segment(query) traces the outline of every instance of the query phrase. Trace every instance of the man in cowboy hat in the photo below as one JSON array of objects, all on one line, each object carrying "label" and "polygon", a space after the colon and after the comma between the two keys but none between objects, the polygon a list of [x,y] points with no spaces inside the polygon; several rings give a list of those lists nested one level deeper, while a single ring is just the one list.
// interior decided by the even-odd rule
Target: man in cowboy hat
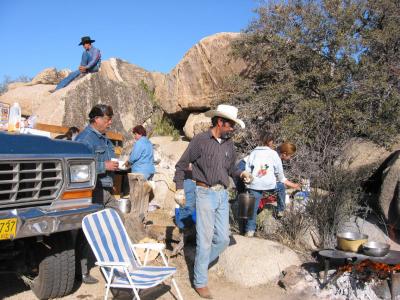
[{"label": "man in cowboy hat", "polygon": [[194,271],[194,284],[196,292],[203,298],[213,298],[207,286],[208,280],[208,267],[229,244],[229,209],[227,189],[229,185],[229,176],[238,176],[235,166],[236,156],[233,142],[230,138],[237,123],[241,128],[245,128],[244,122],[237,118],[238,109],[230,105],[218,105],[217,109],[206,112],[206,116],[211,117],[212,127],[206,132],[200,133],[194,137],[176,165],[176,170],[174,180],[176,187],[175,199],[180,205],[184,205],[185,199],[183,188],[183,183],[185,176],[185,171],[192,162],[192,176],[196,184],[196,238],[197,244]]},{"label": "man in cowboy hat", "polygon": [[65,87],[81,74],[93,73],[99,71],[100,66],[101,62],[101,55],[100,50],[91,45],[96,41],[87,36],[81,37],[81,41],[78,46],[82,45],[85,50],[82,54],[81,63],[78,70],[71,73],[58,84],[55,89],[50,91],[51,93]]}]

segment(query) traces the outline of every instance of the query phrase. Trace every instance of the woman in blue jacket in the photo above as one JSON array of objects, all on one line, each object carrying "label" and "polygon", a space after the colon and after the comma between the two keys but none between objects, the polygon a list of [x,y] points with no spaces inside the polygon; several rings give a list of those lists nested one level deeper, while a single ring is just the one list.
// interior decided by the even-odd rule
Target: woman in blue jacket
[{"label": "woman in blue jacket", "polygon": [[134,135],[134,139],[136,140],[129,159],[129,163],[131,164],[133,173],[139,173],[143,175],[146,180],[148,180],[152,178],[155,172],[153,150],[153,146],[147,137],[147,133],[145,129],[142,125],[137,125],[132,131]]}]

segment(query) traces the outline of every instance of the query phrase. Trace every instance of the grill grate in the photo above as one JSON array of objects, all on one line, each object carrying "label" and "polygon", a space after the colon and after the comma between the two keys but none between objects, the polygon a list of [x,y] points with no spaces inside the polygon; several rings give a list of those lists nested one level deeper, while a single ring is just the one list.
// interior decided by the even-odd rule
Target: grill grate
[{"label": "grill grate", "polygon": [[57,196],[62,186],[63,180],[62,165],[61,161],[49,161],[16,161],[6,162],[0,161],[0,207],[17,207],[29,205],[41,205],[51,203]]}]

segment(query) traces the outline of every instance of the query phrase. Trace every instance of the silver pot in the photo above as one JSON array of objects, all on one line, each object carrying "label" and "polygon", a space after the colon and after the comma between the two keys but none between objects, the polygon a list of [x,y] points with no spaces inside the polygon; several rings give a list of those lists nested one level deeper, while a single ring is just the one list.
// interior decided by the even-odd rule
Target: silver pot
[{"label": "silver pot", "polygon": [[368,236],[364,234],[353,232],[343,232],[337,234],[337,248],[344,251],[357,252],[362,249],[361,248],[362,244],[366,243],[368,240]]},{"label": "silver pot", "polygon": [[253,214],[255,207],[255,197],[247,191],[247,192],[239,194],[238,196],[239,206],[239,218],[246,219],[253,216]]},{"label": "silver pot", "polygon": [[340,238],[352,241],[364,239],[368,239],[368,235],[360,233],[354,232],[342,232],[337,234],[337,237]]},{"label": "silver pot", "polygon": [[366,243],[365,243],[362,245],[363,253],[369,256],[380,257],[384,256],[388,253],[390,249],[390,245],[385,243],[371,241]]},{"label": "silver pot", "polygon": [[131,210],[131,202],[129,198],[119,198],[121,199],[117,199],[118,207],[121,212],[125,214],[129,213]]}]

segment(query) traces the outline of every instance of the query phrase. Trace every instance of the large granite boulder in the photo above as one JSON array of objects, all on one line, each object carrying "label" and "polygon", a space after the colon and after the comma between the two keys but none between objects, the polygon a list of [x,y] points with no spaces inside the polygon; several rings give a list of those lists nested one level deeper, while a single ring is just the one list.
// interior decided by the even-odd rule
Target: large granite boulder
[{"label": "large granite boulder", "polygon": [[99,72],[83,76],[75,80],[69,86],[54,93],[49,92],[59,80],[69,72],[65,71],[58,72],[53,68],[47,69],[40,73],[29,83],[15,83],[12,89],[0,96],[0,101],[10,103],[19,102],[24,115],[37,114],[38,122],[69,126],[83,126],[87,121],[87,113],[93,105],[99,103],[109,104],[113,106],[115,113],[113,129],[121,132],[126,135],[128,130],[137,124],[141,124],[151,116],[154,106],[159,107],[168,114],[172,114],[209,108],[214,100],[220,98],[223,94],[224,80],[233,75],[238,75],[246,68],[243,61],[234,59],[229,55],[231,42],[239,38],[241,34],[235,33],[221,33],[203,39],[191,49],[187,53],[174,69],[168,74],[156,72],[149,72],[135,65],[119,59],[113,58],[103,61]]},{"label": "large granite boulder", "polygon": [[69,88],[65,89],[53,94],[49,93],[49,90],[55,87],[54,85],[47,85],[43,84],[31,85],[24,84],[18,88],[10,89],[4,94],[0,96],[0,102],[3,102],[11,104],[17,101],[20,105],[22,110],[22,114],[27,115],[36,115],[38,122],[56,125],[62,125],[71,126],[75,124],[63,124],[63,118],[65,114],[65,96],[68,91],[76,86],[78,82],[73,82]]},{"label": "large granite boulder", "polygon": [[[147,79],[148,72],[132,64],[120,60],[113,59],[103,63],[100,72],[86,75],[74,87],[70,88],[65,96],[65,112],[62,122],[64,124],[71,124],[81,127],[87,123],[88,113],[93,105],[100,103],[105,103],[113,106],[114,114],[113,123],[111,129],[119,132],[127,137],[131,137],[128,131],[138,124],[143,124],[150,117],[153,112],[154,102],[151,95],[146,89],[148,85],[151,89],[151,83]],[[113,65],[119,66],[114,69]]]},{"label": "large granite boulder", "polygon": [[234,236],[235,243],[227,248],[220,256],[218,262],[215,266],[215,271],[221,274],[229,281],[245,287],[252,287],[277,281],[282,271],[292,265],[298,266],[302,263],[294,251],[283,245],[273,241],[256,238],[249,238],[238,235]]},{"label": "large granite boulder", "polygon": [[211,125],[211,120],[210,118],[205,116],[204,113],[194,113],[190,114],[183,128],[185,135],[190,140],[196,135],[207,130]]},{"label": "large granite boulder", "polygon": [[350,142],[346,144],[339,158],[337,159],[336,164],[348,170],[353,172],[358,171],[362,168],[367,168],[371,169],[376,168],[389,156],[390,152],[383,147],[376,144],[371,141],[359,138],[353,138]]},{"label": "large granite boulder", "polygon": [[99,103],[105,103],[111,105],[114,110],[113,124],[111,129],[119,132],[128,137],[130,129],[136,125],[141,124],[150,117],[153,111],[154,102],[151,95],[146,89],[147,85],[151,88],[151,83],[146,80],[148,72],[132,64],[115,59],[103,62],[100,72],[85,75],[75,80],[68,86],[53,93],[48,92],[56,86],[47,84],[28,85],[13,89],[0,96],[0,100],[8,103],[19,102],[23,113],[28,115],[35,114],[38,118],[38,122],[59,125],[83,127],[88,123],[88,114],[92,106]]},{"label": "large granite boulder", "polygon": [[400,229],[400,198],[399,194],[400,166],[399,152],[400,146],[400,136],[397,141],[389,150],[370,141],[362,139],[352,139],[343,149],[343,153],[336,162],[336,165],[346,169],[365,181],[364,186],[369,197],[370,205],[383,215],[386,222],[392,226]]},{"label": "large granite boulder", "polygon": [[220,99],[224,95],[223,88],[226,79],[233,75],[241,74],[245,70],[246,66],[245,62],[240,59],[235,59],[230,55],[231,49],[231,43],[241,37],[239,33],[227,33],[225,32],[212,35],[203,39],[188,51],[183,58],[173,70],[168,74],[152,73],[155,84],[155,96],[159,100],[164,111],[170,114],[176,113],[182,110],[196,111],[209,108],[213,102]]},{"label": "large granite boulder", "polygon": [[59,71],[58,72],[56,68],[46,68],[35,76],[30,82],[14,82],[7,85],[7,89],[8,91],[21,87],[25,86],[29,86],[41,84],[56,84],[66,77],[68,76],[71,71],[68,69],[64,69]]},{"label": "large granite boulder", "polygon": [[380,177],[377,183],[381,183],[379,193],[379,205],[385,217],[389,224],[394,226],[400,230],[400,149],[391,154],[390,156],[380,168],[376,175]]},{"label": "large granite boulder", "polygon": [[60,82],[63,79],[68,76],[71,71],[67,69],[65,69],[58,71],[54,68],[47,68],[45,69],[35,76],[29,84],[29,85],[42,84],[56,84]]}]

